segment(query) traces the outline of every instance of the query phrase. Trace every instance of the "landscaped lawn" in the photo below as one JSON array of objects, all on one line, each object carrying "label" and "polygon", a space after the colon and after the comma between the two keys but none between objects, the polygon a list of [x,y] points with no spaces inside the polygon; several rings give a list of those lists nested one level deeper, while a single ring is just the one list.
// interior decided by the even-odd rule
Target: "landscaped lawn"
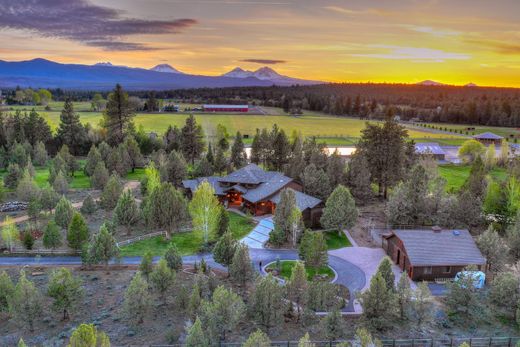
[{"label": "landscaped lawn", "polygon": [[[169,243],[164,237],[160,236],[144,240],[125,246],[121,247],[121,256],[142,256],[145,252],[150,251],[156,256],[162,256],[165,252]],[[189,255],[194,254],[200,251],[203,245],[203,235],[199,232],[192,231],[188,232],[173,234],[170,242],[174,242],[182,255]],[[239,240],[249,233],[254,228],[247,218],[232,212],[228,212],[230,223],[229,222],[230,229],[235,239]]]},{"label": "landscaped lawn", "polygon": [[352,245],[349,240],[343,232],[339,233],[336,231],[328,231],[326,232],[325,233],[325,237],[327,245],[328,250],[333,250],[345,247],[351,247]]},{"label": "landscaped lawn", "polygon": [[[334,272],[329,266],[325,266],[317,270],[310,268],[305,268],[307,274],[308,280],[312,280],[316,274],[323,275],[327,276],[331,281],[335,276]],[[280,272],[279,277],[284,278],[282,279],[288,280],[291,276],[294,267],[297,261],[280,261]],[[267,269],[272,270],[276,270],[276,262],[275,262],[267,266]]]},{"label": "landscaped lawn", "polygon": [[[462,186],[466,180],[469,176],[471,165],[459,165],[449,164],[447,165],[439,165],[439,171],[440,175],[447,180],[447,184],[446,189],[449,191],[458,191]],[[494,179],[503,180],[507,178],[507,171],[503,168],[497,167],[490,171],[489,175]]]},{"label": "landscaped lawn", "polygon": [[[76,171],[74,176],[69,183],[69,187],[73,189],[81,189],[90,188],[90,180],[88,176],[87,177],[81,168],[80,170]],[[49,187],[48,177],[49,179],[49,170],[48,165],[44,167],[36,167],[34,180],[40,188]],[[0,170],[0,178],[3,179],[3,176],[6,174],[7,170]],[[86,160],[79,160],[80,165],[83,166]]]}]

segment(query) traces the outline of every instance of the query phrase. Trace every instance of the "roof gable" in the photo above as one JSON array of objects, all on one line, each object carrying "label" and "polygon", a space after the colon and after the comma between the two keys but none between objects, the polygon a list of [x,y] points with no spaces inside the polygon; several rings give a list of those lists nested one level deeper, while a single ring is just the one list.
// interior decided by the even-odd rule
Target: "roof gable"
[{"label": "roof gable", "polygon": [[473,138],[479,139],[483,139],[500,140],[504,138],[491,132],[483,132],[485,133],[478,134],[473,136]]}]

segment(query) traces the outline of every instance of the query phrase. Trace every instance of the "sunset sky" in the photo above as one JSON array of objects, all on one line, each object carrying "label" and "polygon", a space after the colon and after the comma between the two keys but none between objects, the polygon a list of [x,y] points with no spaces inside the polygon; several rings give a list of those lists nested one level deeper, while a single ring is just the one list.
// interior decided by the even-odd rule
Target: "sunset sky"
[{"label": "sunset sky", "polygon": [[253,70],[267,64],[283,74],[301,78],[340,82],[398,82],[413,83],[427,79],[453,84],[475,83],[479,85],[508,86],[520,87],[520,0],[353,0],[135,0],[0,0],[0,59],[12,61],[33,59],[39,57],[65,63],[92,64],[107,60],[114,64],[148,68],[165,62],[186,73],[215,75],[221,74],[237,66]]}]

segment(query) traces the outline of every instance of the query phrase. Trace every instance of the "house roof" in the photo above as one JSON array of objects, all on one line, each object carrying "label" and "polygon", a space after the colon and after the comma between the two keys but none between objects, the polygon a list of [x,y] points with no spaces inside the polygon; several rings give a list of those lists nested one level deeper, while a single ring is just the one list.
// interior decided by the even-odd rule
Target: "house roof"
[{"label": "house roof", "polygon": [[197,189],[197,188],[203,181],[207,181],[211,184],[215,191],[216,195],[224,195],[226,194],[223,188],[220,184],[219,181],[221,177],[215,176],[211,176],[209,177],[202,177],[194,179],[188,180],[184,180],[183,179],[182,184],[184,188],[189,189],[193,192]]},{"label": "house roof", "polygon": [[414,266],[451,266],[482,265],[486,263],[486,259],[481,254],[468,230],[443,230],[436,232],[429,230],[394,230],[391,235],[384,237],[389,238],[394,235],[402,241],[405,250],[410,262]]},{"label": "house roof", "polygon": [[[294,190],[291,188],[286,188],[293,190],[295,194],[296,204],[300,211],[303,211],[308,208],[313,208],[320,204],[322,201],[319,199],[301,192]],[[280,203],[281,195],[281,191],[280,191],[270,198],[270,200],[276,204]]]},{"label": "house roof", "polygon": [[446,155],[446,152],[442,149],[438,143],[419,143],[415,144],[415,151],[419,154],[425,154],[442,155]]},{"label": "house roof", "polygon": [[220,181],[230,183],[253,184],[259,184],[269,180],[269,178],[274,172],[265,171],[259,167],[255,164],[250,164],[228,175],[221,178]]},{"label": "house roof", "polygon": [[473,136],[473,138],[478,139],[497,140],[499,140],[503,139],[503,137],[490,132],[483,132],[485,133],[478,134]]},{"label": "house roof", "polygon": [[261,201],[267,198],[276,193],[292,181],[292,179],[280,173],[276,172],[264,172],[267,174],[264,182],[263,182],[253,189],[249,189],[243,196],[244,199],[253,203]]}]

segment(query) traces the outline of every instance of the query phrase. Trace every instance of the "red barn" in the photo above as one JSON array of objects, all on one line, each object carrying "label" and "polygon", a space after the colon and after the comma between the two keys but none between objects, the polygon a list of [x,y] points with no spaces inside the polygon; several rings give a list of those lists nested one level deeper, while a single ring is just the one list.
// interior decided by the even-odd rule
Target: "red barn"
[{"label": "red barn", "polygon": [[250,106],[246,105],[203,105],[203,111],[206,112],[248,112]]}]

